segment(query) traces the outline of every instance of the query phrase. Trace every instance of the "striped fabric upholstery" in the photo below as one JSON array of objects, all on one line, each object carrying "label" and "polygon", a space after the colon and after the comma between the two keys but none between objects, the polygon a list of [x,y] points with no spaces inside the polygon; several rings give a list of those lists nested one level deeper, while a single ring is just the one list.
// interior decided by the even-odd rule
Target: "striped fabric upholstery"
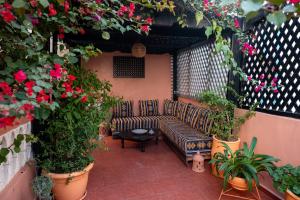
[{"label": "striped fabric upholstery", "polygon": [[172,116],[176,116],[177,106],[177,101],[174,101],[166,99],[164,102],[164,109],[163,114],[165,115]]},{"label": "striped fabric upholstery", "polygon": [[113,114],[113,118],[120,117],[132,117],[133,115],[133,105],[132,101],[123,101],[114,106],[112,110]]},{"label": "striped fabric upholstery", "polygon": [[174,119],[176,118],[173,116],[140,116],[138,117],[132,117],[118,118],[114,118],[112,121],[112,132],[121,132],[130,130],[135,129],[141,128],[148,129],[155,128],[159,128],[159,121],[163,119],[165,120]]},{"label": "striped fabric upholstery", "polygon": [[177,109],[176,117],[182,121],[185,121],[186,120],[186,116],[189,104],[184,103],[182,102],[178,102]]},{"label": "striped fabric upholstery", "polygon": [[185,118],[185,122],[189,124],[193,127],[192,124],[196,124],[198,119],[198,113],[199,107],[197,107],[193,105],[189,105],[189,108]]},{"label": "striped fabric upholstery", "polygon": [[206,157],[209,157],[211,149],[212,143],[212,138],[205,134],[191,127],[187,124],[177,119],[171,120],[166,120],[162,119],[161,121],[160,119],[160,128],[161,130],[167,138],[173,142],[187,157],[191,157],[192,155],[198,151]]},{"label": "striped fabric upholstery", "polygon": [[198,116],[197,123],[193,126],[191,127],[195,128],[200,131],[209,135],[210,131],[213,121],[209,118],[209,114],[212,112],[208,109],[204,108],[199,108],[198,112]]},{"label": "striped fabric upholstery", "polygon": [[158,106],[159,105],[158,100],[140,100],[139,102],[139,106],[140,116],[157,116],[159,115]]}]

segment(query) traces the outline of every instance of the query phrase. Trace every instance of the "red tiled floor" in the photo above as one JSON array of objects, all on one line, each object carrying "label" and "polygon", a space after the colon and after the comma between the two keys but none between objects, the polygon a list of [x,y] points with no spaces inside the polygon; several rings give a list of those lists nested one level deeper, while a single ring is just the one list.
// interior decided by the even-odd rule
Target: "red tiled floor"
[{"label": "red tiled floor", "polygon": [[[205,173],[196,173],[191,170],[191,166],[187,168],[172,150],[161,140],[158,145],[151,143],[146,147],[146,152],[142,153],[136,148],[136,144],[131,142],[125,142],[125,149],[121,148],[119,140],[113,140],[107,136],[106,141],[109,151],[103,151],[97,150],[94,155],[95,157],[95,164],[93,169],[90,173],[86,200],[176,200],[213,200],[217,199],[222,188],[222,180],[215,177],[210,174],[209,166],[207,164]],[[263,200],[267,200],[272,199],[260,191]],[[223,200],[233,199],[223,197]]]}]

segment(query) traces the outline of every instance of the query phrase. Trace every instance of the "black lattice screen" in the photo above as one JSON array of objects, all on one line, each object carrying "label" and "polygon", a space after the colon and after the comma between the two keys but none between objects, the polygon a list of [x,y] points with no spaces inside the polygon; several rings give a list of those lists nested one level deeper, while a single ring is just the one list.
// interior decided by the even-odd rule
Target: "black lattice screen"
[{"label": "black lattice screen", "polygon": [[248,106],[256,102],[260,103],[259,108],[270,111],[274,111],[282,113],[300,115],[300,57],[299,53],[300,49],[300,18],[296,18],[287,22],[278,29],[273,25],[267,22],[260,22],[254,29],[256,38],[249,42],[257,49],[257,53],[253,56],[245,57],[244,64],[247,75],[251,75],[257,79],[260,74],[265,74],[266,80],[270,83],[272,78],[277,75],[278,83],[283,85],[285,87],[278,88],[279,92],[275,93],[271,90],[265,89],[258,93],[254,92],[254,86],[250,85],[250,83],[246,83],[242,88],[243,93],[249,95],[244,105]]},{"label": "black lattice screen", "polygon": [[127,56],[114,56],[113,59],[113,77],[116,78],[144,78],[145,76],[145,62],[144,58],[139,58]]},{"label": "black lattice screen", "polygon": [[177,61],[177,80],[178,94],[183,96],[196,97],[202,92],[206,90],[211,90],[223,96],[226,96],[226,91],[223,87],[227,84],[228,78],[228,68],[222,64],[223,59],[223,55],[220,53],[217,54],[213,52],[214,50],[214,42],[207,42],[189,49],[183,50],[178,52]]}]

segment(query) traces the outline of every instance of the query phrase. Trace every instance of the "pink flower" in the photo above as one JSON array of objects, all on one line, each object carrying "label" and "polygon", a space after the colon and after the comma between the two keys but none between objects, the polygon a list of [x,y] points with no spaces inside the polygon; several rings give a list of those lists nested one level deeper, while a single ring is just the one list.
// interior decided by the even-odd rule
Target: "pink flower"
[{"label": "pink flower", "polygon": [[273,91],[274,93],[278,93],[279,92],[278,89],[274,89]]},{"label": "pink flower", "polygon": [[251,78],[253,77],[249,76],[246,78],[250,81],[253,79]]},{"label": "pink flower", "polygon": [[14,74],[14,76],[15,80],[19,83],[21,83],[28,78],[27,77],[27,76],[23,70],[20,70]]},{"label": "pink flower", "polygon": [[64,10],[67,14],[69,10],[70,9],[70,5],[68,1],[66,0],[64,2]]},{"label": "pink flower", "polygon": [[263,74],[261,74],[259,78],[260,80],[261,78],[261,80],[265,78],[265,75]]},{"label": "pink flower", "polygon": [[276,87],[277,85],[277,83],[272,82],[271,86],[272,84],[272,87]]},{"label": "pink flower", "polygon": [[35,85],[36,84],[35,81],[29,81],[24,84],[26,89],[26,92],[28,96],[32,96],[33,92],[33,88]]},{"label": "pink flower", "polygon": [[288,2],[294,4],[298,4],[300,1],[300,0],[288,0]]},{"label": "pink flower", "polygon": [[272,82],[276,83],[278,80],[275,76],[272,80]]},{"label": "pink flower", "polygon": [[142,25],[140,28],[142,32],[148,33],[149,31],[149,26],[147,25]]},{"label": "pink flower", "polygon": [[64,98],[62,99],[67,98],[67,94],[66,93],[62,93],[64,94],[61,94],[61,98]]},{"label": "pink flower", "polygon": [[260,86],[256,86],[254,90],[256,93],[260,91],[262,87]]},{"label": "pink flower", "polygon": [[69,76],[68,74],[68,78],[72,83],[75,79],[76,81],[76,76],[70,74]]},{"label": "pink flower", "polygon": [[240,28],[240,26],[239,22],[237,18],[234,19],[234,24],[235,28]]},{"label": "pink flower", "polygon": [[260,86],[264,87],[265,86],[265,82],[261,82],[260,85]]},{"label": "pink flower", "polygon": [[149,17],[145,20],[147,24],[151,25],[153,23],[153,19],[150,17]]}]

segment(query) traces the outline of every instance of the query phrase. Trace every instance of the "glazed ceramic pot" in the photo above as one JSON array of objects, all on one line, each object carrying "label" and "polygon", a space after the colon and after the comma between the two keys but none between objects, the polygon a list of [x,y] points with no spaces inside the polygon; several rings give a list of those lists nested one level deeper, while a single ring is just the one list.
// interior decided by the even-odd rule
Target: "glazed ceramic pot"
[{"label": "glazed ceramic pot", "polygon": [[92,168],[94,164],[95,163],[90,163],[85,169],[81,171],[63,174],[51,173],[46,174],[51,178],[53,182],[53,186],[52,190],[55,200],[81,200],[85,198],[86,194],[86,189],[88,181],[89,172]]}]

